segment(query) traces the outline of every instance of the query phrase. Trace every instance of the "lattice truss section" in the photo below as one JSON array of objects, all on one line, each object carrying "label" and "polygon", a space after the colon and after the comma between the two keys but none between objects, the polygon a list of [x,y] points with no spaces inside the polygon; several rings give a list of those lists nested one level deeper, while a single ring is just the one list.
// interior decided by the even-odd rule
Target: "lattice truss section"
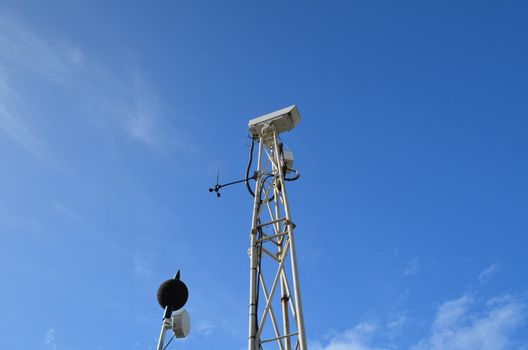
[{"label": "lattice truss section", "polygon": [[255,195],[252,228],[250,236],[250,315],[249,350],[271,349],[290,350],[306,350],[306,341],[294,240],[295,225],[291,218],[286,188],[288,178],[285,178],[290,171],[284,157],[283,146],[275,132],[266,139],[258,139],[258,162],[256,176]]}]

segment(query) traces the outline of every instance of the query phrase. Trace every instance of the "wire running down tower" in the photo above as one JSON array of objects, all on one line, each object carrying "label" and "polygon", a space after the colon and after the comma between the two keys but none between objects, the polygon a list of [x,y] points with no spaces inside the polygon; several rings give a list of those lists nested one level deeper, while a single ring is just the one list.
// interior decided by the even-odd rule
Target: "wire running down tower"
[{"label": "wire running down tower", "polygon": [[[301,120],[295,105],[249,121],[249,131],[252,138],[250,157],[245,180],[249,191],[254,197],[249,253],[250,259],[249,328],[248,350],[274,349],[287,350],[306,350],[307,348],[294,237],[295,225],[291,215],[287,193],[287,182],[299,179],[299,173],[293,169],[293,153],[286,149],[279,136],[282,132],[292,130]],[[256,169],[250,178],[250,172],[252,168],[254,147],[257,144]],[[248,180],[256,180],[252,190]]]}]

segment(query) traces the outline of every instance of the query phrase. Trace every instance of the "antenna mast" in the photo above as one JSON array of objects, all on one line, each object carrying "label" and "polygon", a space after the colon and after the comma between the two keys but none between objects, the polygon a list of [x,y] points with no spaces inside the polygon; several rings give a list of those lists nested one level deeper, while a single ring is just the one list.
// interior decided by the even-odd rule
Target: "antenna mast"
[{"label": "antenna mast", "polygon": [[[254,198],[249,250],[250,260],[249,329],[248,350],[261,350],[267,347],[283,350],[306,350],[307,348],[294,237],[295,225],[291,215],[287,193],[287,182],[295,180],[300,176],[293,168],[293,154],[285,149],[279,138],[280,133],[293,129],[301,119],[295,105],[249,121],[249,129],[253,144],[258,143],[256,171],[252,177],[255,181],[254,192],[248,187]],[[246,176],[246,182],[248,182],[252,155]]]}]

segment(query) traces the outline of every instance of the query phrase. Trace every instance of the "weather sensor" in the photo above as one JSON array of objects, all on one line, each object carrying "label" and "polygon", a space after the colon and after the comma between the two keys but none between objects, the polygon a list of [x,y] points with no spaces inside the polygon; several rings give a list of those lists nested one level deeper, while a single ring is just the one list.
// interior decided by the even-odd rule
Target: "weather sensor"
[{"label": "weather sensor", "polygon": [[[249,162],[246,172],[246,185],[250,178],[254,144],[258,144],[256,169],[252,178],[255,183],[252,190],[248,184],[248,190],[253,197],[253,209],[249,251],[250,263],[249,331],[248,350],[264,350],[268,349],[291,350],[307,350],[307,346],[296,252],[294,241],[295,225],[291,214],[287,192],[287,182],[299,179],[299,173],[293,167],[294,159],[293,154],[279,138],[279,134],[293,129],[301,121],[296,105],[291,106],[249,121],[249,131],[252,137]],[[293,172],[294,176],[288,177]]]},{"label": "weather sensor", "polygon": [[166,346],[164,342],[166,331],[172,329],[176,338],[183,338],[189,335],[190,329],[190,321],[189,314],[183,308],[188,299],[189,293],[187,287],[184,282],[180,280],[180,271],[178,271],[174,278],[167,280],[160,285],[157,294],[157,298],[160,305],[164,310],[163,318],[160,335],[158,341],[157,350],[164,350]]},{"label": "weather sensor", "polygon": [[171,323],[171,328],[175,334],[176,338],[184,338],[188,336],[190,332],[190,318],[188,312],[185,310],[179,310],[172,315],[170,325]]},{"label": "weather sensor", "polygon": [[[244,179],[220,185],[218,174],[216,185],[208,190],[220,197],[220,188],[240,183],[245,183],[248,191],[253,198],[253,209],[250,233],[249,264],[250,278],[248,338],[248,350],[265,350],[269,349],[290,350],[307,350],[307,345],[296,250],[294,240],[296,226],[291,213],[287,192],[287,183],[299,179],[300,174],[294,167],[294,153],[279,139],[279,134],[293,129],[301,121],[296,105],[288,107],[250,120],[248,124],[251,141],[248,163]],[[259,150],[254,152],[256,144]]]},{"label": "weather sensor", "polygon": [[271,126],[277,134],[292,130],[300,121],[300,116],[296,106],[293,105],[277,111],[250,120],[248,125],[250,133],[255,140],[269,132]]}]

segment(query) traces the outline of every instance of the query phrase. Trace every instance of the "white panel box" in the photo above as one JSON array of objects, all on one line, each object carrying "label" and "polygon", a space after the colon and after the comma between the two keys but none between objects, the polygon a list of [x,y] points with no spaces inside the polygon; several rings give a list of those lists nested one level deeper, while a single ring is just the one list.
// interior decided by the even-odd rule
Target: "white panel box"
[{"label": "white panel box", "polygon": [[284,163],[289,171],[293,169],[294,157],[293,152],[289,150],[284,150],[283,153],[283,157]]}]

